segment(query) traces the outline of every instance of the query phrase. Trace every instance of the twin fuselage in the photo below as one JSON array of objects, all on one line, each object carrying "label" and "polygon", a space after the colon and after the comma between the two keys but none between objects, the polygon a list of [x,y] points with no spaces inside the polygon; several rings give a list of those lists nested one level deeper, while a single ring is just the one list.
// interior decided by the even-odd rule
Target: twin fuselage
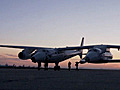
[{"label": "twin fuselage", "polygon": [[[56,51],[56,49],[50,49],[46,50],[37,50],[39,51],[35,52],[35,56],[34,54],[31,59],[32,59],[33,62],[41,62],[46,63],[44,62],[53,63],[58,63],[70,58],[76,56],[76,55],[80,55],[81,54],[81,50],[70,50],[60,51]],[[95,47],[90,49],[89,49],[85,57],[81,59],[80,63],[82,64],[87,62],[90,63],[107,63],[107,60],[112,60],[113,56],[110,51],[103,48],[99,48]]]}]

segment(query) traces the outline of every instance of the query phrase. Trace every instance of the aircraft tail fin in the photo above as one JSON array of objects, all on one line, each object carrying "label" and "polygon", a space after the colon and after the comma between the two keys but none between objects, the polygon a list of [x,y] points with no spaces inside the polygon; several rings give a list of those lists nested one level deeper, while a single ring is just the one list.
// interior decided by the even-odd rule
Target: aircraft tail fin
[{"label": "aircraft tail fin", "polygon": [[84,37],[82,37],[81,45],[79,46],[83,46],[84,44]]},{"label": "aircraft tail fin", "polygon": [[[84,37],[82,37],[81,45],[79,46],[83,46],[84,44]],[[83,50],[80,50],[80,52],[81,52],[79,56],[80,56],[80,57],[82,60]]]}]

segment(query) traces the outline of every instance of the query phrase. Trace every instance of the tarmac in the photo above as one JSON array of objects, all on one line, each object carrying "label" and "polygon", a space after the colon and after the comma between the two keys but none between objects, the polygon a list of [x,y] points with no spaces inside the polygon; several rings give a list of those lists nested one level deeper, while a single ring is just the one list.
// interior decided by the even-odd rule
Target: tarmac
[{"label": "tarmac", "polygon": [[0,90],[120,90],[120,70],[95,70],[87,69],[89,70],[83,69],[78,71],[74,70],[69,71],[67,70],[62,70],[58,71],[50,70],[46,71],[42,70],[38,71],[37,69],[0,69]]}]

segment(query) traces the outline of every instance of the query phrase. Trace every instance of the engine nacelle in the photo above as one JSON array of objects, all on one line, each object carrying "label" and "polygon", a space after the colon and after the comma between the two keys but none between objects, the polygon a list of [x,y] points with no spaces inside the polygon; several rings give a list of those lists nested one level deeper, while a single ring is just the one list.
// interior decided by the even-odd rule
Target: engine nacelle
[{"label": "engine nacelle", "polygon": [[36,52],[32,57],[32,59],[31,57],[32,62],[40,62],[38,61],[43,62],[45,61],[47,56],[45,52]]},{"label": "engine nacelle", "polygon": [[30,59],[31,59],[31,55],[34,50],[35,49],[26,49],[24,50],[18,54],[18,57],[23,60]]},{"label": "engine nacelle", "polygon": [[25,52],[20,52],[18,55],[19,58],[23,60],[30,59],[31,57],[31,55],[29,54],[23,53]]}]

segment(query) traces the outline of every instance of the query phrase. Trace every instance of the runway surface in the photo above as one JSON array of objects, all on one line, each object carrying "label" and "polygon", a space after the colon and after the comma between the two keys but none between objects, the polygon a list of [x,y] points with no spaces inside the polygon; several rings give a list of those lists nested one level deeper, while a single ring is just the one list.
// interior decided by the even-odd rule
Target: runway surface
[{"label": "runway surface", "polygon": [[51,70],[45,71],[44,70],[38,71],[35,69],[0,69],[0,90],[120,90],[120,71],[118,70],[82,70],[76,71],[74,70],[70,71],[66,70],[56,71]]}]

